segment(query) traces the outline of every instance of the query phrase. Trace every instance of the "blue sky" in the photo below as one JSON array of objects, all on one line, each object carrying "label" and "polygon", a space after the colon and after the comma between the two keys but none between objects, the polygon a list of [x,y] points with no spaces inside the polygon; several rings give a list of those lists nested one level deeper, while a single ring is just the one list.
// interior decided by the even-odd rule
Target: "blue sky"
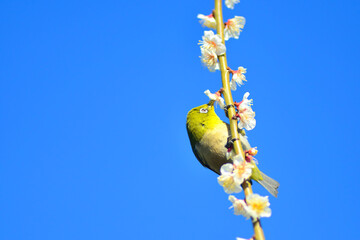
[{"label": "blue sky", "polygon": [[[203,90],[217,91],[220,87],[220,73],[210,73],[199,61],[200,50],[197,44],[204,31],[195,18],[198,13],[209,14],[213,8],[213,1],[4,1],[0,2],[0,169],[0,226],[0,240],[115,239],[232,239],[252,236],[251,222],[232,214],[227,196],[217,183],[215,174],[201,166],[192,154],[185,127],[186,114],[192,108],[207,102]],[[241,99],[244,92],[249,91],[254,101],[257,123],[256,128],[248,133],[251,144],[258,147],[259,168],[280,182],[279,197],[270,199],[273,216],[261,222],[267,239],[360,239],[358,224],[360,190],[358,173],[360,165],[358,155],[359,137],[359,68],[360,40],[359,1],[260,1],[243,0],[234,10],[224,9],[224,19],[238,15],[246,17],[247,22],[239,40],[230,39],[227,43],[228,64],[233,68],[242,65],[248,69],[246,85],[234,92],[234,99]],[[255,183],[254,191],[263,195],[268,194]]]}]

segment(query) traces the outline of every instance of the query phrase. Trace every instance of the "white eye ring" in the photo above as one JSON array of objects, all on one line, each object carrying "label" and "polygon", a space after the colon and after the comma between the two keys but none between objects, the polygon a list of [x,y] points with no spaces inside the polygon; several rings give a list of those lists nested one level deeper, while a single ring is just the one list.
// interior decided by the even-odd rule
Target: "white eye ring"
[{"label": "white eye ring", "polygon": [[209,111],[205,108],[201,108],[200,111],[200,113],[207,113]]}]

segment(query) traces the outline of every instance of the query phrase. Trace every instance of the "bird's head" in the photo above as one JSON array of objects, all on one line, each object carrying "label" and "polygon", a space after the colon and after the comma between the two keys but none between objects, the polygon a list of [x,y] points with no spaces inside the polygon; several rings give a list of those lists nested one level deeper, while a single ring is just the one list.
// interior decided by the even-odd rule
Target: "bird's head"
[{"label": "bird's head", "polygon": [[210,117],[214,115],[216,115],[214,109],[214,101],[210,101],[209,103],[201,105],[192,109],[188,112],[187,119],[189,121],[203,122],[207,120]]},{"label": "bird's head", "polygon": [[197,130],[198,131],[210,129],[214,128],[217,124],[222,123],[222,122],[215,112],[214,107],[214,101],[210,101],[209,103],[196,107],[192,109],[188,112],[187,119],[187,126]]},{"label": "bird's head", "polygon": [[187,115],[187,121],[186,123],[188,132],[191,140],[193,139],[195,141],[200,141],[200,140],[206,131],[210,129],[208,128],[214,124],[210,124],[212,123],[214,119],[218,118],[220,120],[216,114],[214,110],[214,101],[210,101],[208,104],[204,104],[194,108],[189,111]]}]

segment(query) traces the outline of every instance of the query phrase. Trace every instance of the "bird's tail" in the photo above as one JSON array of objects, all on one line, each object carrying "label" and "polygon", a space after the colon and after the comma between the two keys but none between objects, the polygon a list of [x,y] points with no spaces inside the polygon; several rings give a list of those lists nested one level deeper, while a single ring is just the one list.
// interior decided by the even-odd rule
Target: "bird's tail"
[{"label": "bird's tail", "polygon": [[278,191],[279,190],[277,190],[280,184],[275,180],[271,178],[264,174],[265,173],[260,172],[263,179],[264,180],[258,180],[258,183],[262,185],[265,189],[275,197],[277,197]]}]

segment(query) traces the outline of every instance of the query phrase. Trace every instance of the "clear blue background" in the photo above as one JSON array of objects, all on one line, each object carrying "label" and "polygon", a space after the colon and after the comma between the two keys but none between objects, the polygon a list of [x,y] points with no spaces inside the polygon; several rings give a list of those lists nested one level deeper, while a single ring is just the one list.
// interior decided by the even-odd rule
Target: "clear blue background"
[{"label": "clear blue background", "polygon": [[[200,64],[198,43],[204,31],[195,17],[199,13],[210,14],[214,1],[15,1],[1,0],[0,5],[0,151],[0,240],[117,239],[231,239],[252,236],[251,222],[233,214],[226,195],[216,181],[216,175],[201,166],[192,154],[185,127],[186,114],[192,108],[208,101],[203,90],[217,91],[220,87],[220,73],[210,73]],[[359,133],[360,76],[359,71],[360,38],[359,1],[289,1],[241,0],[234,10],[224,9],[225,19],[238,15],[246,16],[247,22],[239,40],[232,39],[227,42],[229,66],[233,68],[242,65],[248,69],[246,85],[233,94],[238,101],[247,90],[253,99],[258,126],[248,134],[250,142],[259,148],[259,167],[281,183],[279,198],[270,197],[273,216],[262,221],[267,239],[359,239]],[[255,183],[253,190],[265,196],[265,191]]]}]

